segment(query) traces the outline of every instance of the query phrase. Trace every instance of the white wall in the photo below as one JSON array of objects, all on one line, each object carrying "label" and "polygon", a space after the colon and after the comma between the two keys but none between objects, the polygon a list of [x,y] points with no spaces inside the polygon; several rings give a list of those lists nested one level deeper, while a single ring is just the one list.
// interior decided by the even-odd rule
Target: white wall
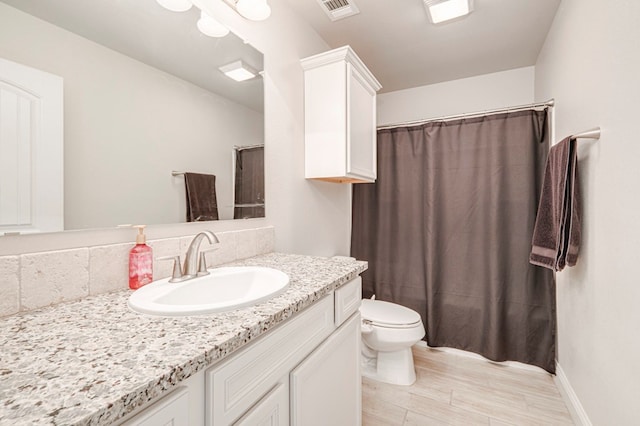
[{"label": "white wall", "polygon": [[233,144],[255,144],[263,142],[263,113],[257,112],[55,26],[0,3],[0,56],[38,69],[64,77],[64,97],[65,229],[81,229],[112,226],[127,223],[176,223],[185,221],[184,179],[171,177],[170,170],[184,170],[217,175],[217,195],[221,218],[233,219],[232,168]]},{"label": "white wall", "polygon": [[640,201],[639,195],[640,171],[640,145],[638,137],[638,101],[640,97],[640,28],[639,24],[640,3],[636,1],[563,0],[536,65],[535,96],[538,101],[553,97],[556,101],[556,135],[557,139],[597,126],[603,127],[600,141],[579,141],[579,165],[583,191],[583,241],[578,264],[557,275],[559,363],[591,422],[596,425],[637,425],[640,421],[640,339],[637,334],[640,323],[640,281],[638,277],[638,265],[640,261]]},{"label": "white wall", "polygon": [[329,49],[326,43],[299,17],[288,6],[284,0],[269,1],[273,13],[268,20],[261,22],[251,22],[241,18],[218,0],[194,0],[195,5],[202,5],[207,8],[264,54],[266,71],[265,79],[265,123],[266,145],[265,149],[266,213],[268,222],[276,227],[276,249],[280,251],[317,255],[348,254],[350,249],[351,197],[351,185],[342,185],[304,180],[304,143],[303,76],[300,59]]},{"label": "white wall", "polygon": [[439,117],[447,115],[467,113],[499,108],[522,105],[533,102],[534,92],[534,67],[521,68],[408,89],[386,93],[378,95],[378,124],[381,125]]},{"label": "white wall", "polygon": [[[276,250],[287,252],[320,255],[345,254],[349,252],[350,228],[350,186],[306,181],[304,177],[303,74],[299,59],[327,50],[329,46],[290,9],[284,0],[270,0],[273,15],[264,22],[248,22],[232,11],[220,0],[197,0],[193,2],[206,8],[211,12],[218,11],[218,18],[265,54],[265,143],[266,193],[266,219],[200,224],[187,224],[147,228],[149,239],[192,234],[201,229],[223,230],[230,229],[256,228],[266,223],[276,225]],[[5,254],[131,241],[130,230],[103,230],[91,232],[87,231],[26,237],[0,237],[0,253]]]}]

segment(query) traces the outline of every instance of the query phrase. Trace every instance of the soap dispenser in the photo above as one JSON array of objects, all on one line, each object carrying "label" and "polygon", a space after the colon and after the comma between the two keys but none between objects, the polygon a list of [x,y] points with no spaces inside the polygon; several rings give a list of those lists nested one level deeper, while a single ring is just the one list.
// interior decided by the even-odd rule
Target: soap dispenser
[{"label": "soap dispenser", "polygon": [[145,225],[133,226],[138,229],[138,234],[136,238],[136,245],[130,250],[129,259],[129,287],[135,290],[153,281],[153,263],[152,248],[146,245],[146,237],[144,233]]}]

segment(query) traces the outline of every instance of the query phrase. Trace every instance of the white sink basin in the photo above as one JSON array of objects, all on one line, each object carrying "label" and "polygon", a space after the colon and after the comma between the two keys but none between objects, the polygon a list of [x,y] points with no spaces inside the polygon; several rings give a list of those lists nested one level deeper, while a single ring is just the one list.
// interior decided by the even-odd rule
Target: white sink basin
[{"label": "white sink basin", "polygon": [[210,275],[199,277],[179,283],[169,283],[169,278],[156,281],[137,290],[129,297],[128,303],[130,308],[137,312],[156,315],[172,316],[195,315],[227,311],[260,303],[278,295],[285,291],[289,283],[289,277],[285,273],[271,268],[261,267],[223,267],[209,270]]}]

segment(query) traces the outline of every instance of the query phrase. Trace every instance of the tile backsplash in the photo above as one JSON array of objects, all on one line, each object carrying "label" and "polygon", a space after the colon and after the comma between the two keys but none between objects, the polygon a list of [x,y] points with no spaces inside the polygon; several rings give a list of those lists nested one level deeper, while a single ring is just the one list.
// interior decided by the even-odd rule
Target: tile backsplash
[{"label": "tile backsplash", "polygon": [[[128,289],[128,254],[134,243],[75,248],[73,249],[24,254],[15,256],[0,256],[0,317],[14,314],[85,297],[109,292]],[[274,251],[275,233],[273,226],[259,228],[220,232],[216,233],[220,241],[217,249],[206,253],[207,265],[210,267]],[[147,244],[152,247],[154,260],[154,280],[171,276],[173,261],[157,261],[157,257],[180,255],[183,260],[192,236],[153,240],[149,240]],[[207,249],[205,241],[201,247]]]}]

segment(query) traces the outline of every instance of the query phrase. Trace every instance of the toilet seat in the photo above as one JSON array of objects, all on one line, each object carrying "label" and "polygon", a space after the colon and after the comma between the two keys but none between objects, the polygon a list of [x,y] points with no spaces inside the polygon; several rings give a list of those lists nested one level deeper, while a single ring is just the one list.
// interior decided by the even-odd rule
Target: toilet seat
[{"label": "toilet seat", "polygon": [[415,327],[421,323],[421,316],[416,312],[403,306],[383,301],[376,300],[364,299],[361,305],[360,310],[363,321],[375,326],[390,328],[410,328]]}]

